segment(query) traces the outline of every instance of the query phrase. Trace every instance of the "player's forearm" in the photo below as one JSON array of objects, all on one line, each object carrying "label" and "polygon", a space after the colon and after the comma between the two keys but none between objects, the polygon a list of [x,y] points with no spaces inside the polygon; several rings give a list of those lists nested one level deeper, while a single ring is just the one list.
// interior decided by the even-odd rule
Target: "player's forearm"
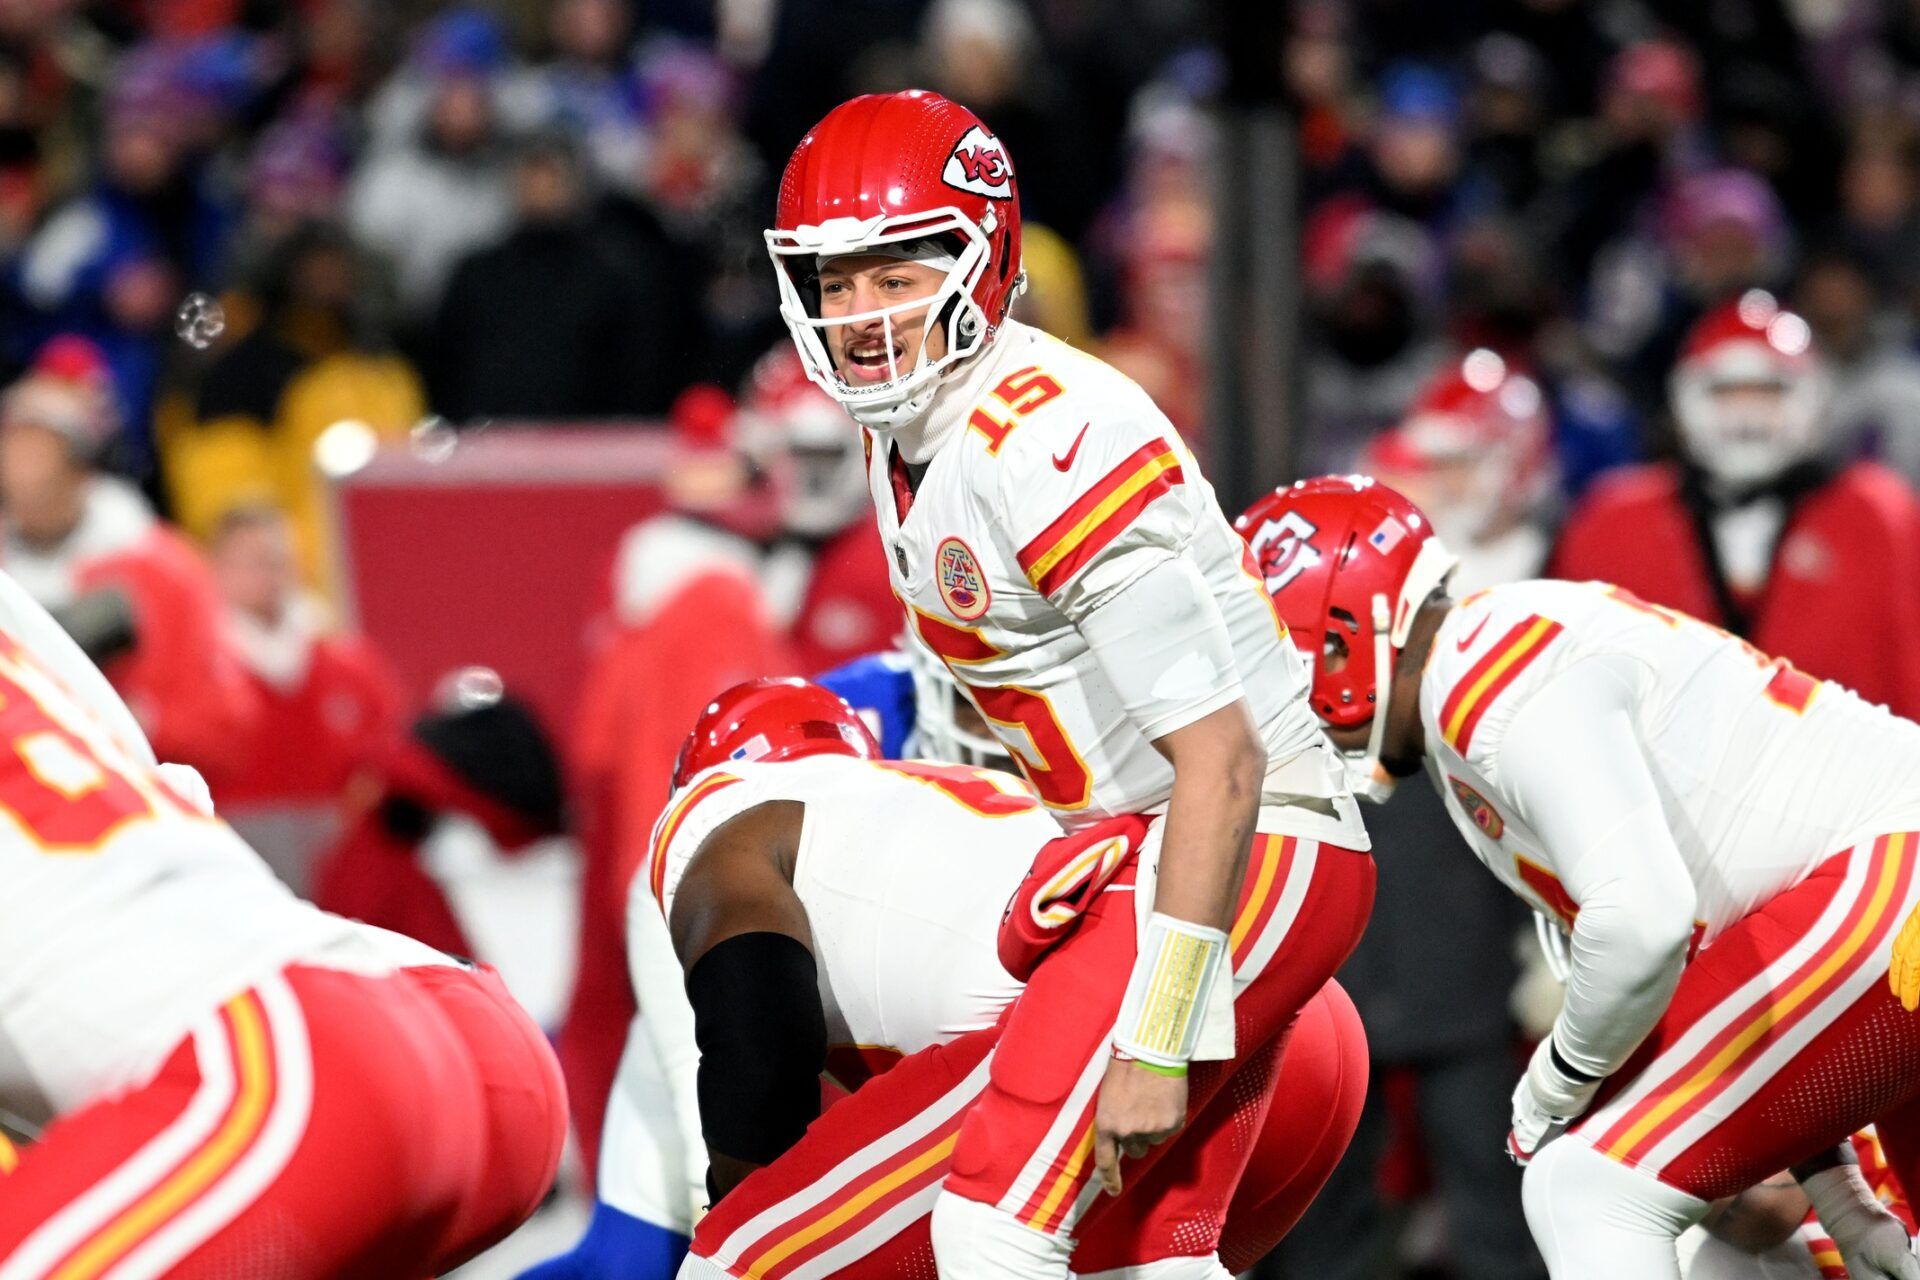
[{"label": "player's forearm", "polygon": [[1266,770],[1266,756],[1244,701],[1237,701],[1160,740],[1176,772],[1166,817],[1154,910],[1199,925],[1228,931],[1257,817],[1261,784]]}]

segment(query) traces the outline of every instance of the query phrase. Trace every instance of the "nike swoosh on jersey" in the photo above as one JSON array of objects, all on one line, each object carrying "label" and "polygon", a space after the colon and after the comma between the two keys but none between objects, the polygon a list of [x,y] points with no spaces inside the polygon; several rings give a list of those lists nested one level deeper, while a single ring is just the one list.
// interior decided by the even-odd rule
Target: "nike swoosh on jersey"
[{"label": "nike swoosh on jersey", "polygon": [[1464,637],[1457,641],[1457,651],[1463,653],[1470,648],[1486,625],[1490,615],[1482,617],[1479,623]]},{"label": "nike swoosh on jersey", "polygon": [[1083,426],[1070,447],[1063,455],[1053,455],[1052,461],[1057,470],[1064,472],[1068,471],[1090,426],[1090,422]]}]

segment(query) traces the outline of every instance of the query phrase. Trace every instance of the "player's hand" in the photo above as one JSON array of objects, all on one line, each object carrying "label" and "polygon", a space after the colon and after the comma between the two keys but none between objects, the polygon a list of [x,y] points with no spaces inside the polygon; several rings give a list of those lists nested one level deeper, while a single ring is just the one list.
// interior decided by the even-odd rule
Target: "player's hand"
[{"label": "player's hand", "polygon": [[1188,1082],[1184,1076],[1168,1076],[1153,1072],[1130,1060],[1115,1059],[1110,1062],[1100,1088],[1095,1115],[1095,1156],[1097,1176],[1107,1194],[1118,1196],[1123,1188],[1119,1164],[1122,1155],[1137,1158],[1180,1131],[1186,1121]]},{"label": "player's hand", "polygon": [[1920,1007],[1920,907],[1916,907],[1903,924],[1892,947],[1889,975],[1889,984],[1893,993],[1907,1011],[1912,1012]]},{"label": "player's hand", "polygon": [[1579,1081],[1567,1075],[1553,1061],[1551,1033],[1537,1048],[1526,1072],[1516,1087],[1512,1100],[1512,1125],[1507,1140],[1507,1154],[1517,1165],[1525,1166],[1542,1147],[1565,1131],[1571,1121],[1583,1114],[1598,1089],[1600,1081]]},{"label": "player's hand", "polygon": [[1889,1214],[1846,1247],[1837,1241],[1850,1280],[1920,1280],[1920,1260],[1914,1256],[1912,1240],[1898,1219]]},{"label": "player's hand", "polygon": [[1813,1205],[1819,1223],[1837,1247],[1851,1280],[1920,1280],[1920,1259],[1915,1258],[1912,1241],[1903,1223],[1882,1204],[1851,1161],[1799,1179]]}]

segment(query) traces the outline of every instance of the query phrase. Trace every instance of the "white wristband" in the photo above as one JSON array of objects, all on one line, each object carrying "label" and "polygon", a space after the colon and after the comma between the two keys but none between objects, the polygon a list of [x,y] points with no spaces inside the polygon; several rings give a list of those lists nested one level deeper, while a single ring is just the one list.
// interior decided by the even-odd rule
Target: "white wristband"
[{"label": "white wristband", "polygon": [[1805,1179],[1801,1185],[1815,1211],[1818,1220],[1829,1236],[1839,1241],[1847,1238],[1855,1219],[1864,1216],[1870,1218],[1887,1212],[1856,1164],[1849,1163],[1823,1170]]},{"label": "white wristband", "polygon": [[1154,911],[1124,996],[1113,1049],[1135,1059],[1164,1068],[1184,1068],[1194,1052],[1204,1011],[1228,951],[1228,934]]}]

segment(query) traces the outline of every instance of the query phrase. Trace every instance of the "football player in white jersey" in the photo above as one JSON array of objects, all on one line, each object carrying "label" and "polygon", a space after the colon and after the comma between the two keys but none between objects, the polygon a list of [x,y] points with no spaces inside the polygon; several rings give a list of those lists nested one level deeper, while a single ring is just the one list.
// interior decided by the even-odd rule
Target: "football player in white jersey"
[{"label": "football player in white jersey", "polygon": [[[704,1133],[717,1209],[703,1221],[682,1275],[885,1276],[931,1259],[927,1219],[965,1116],[984,1091],[1007,1007],[1071,922],[1109,884],[1129,892],[1145,821],[1118,817],[1065,837],[1017,778],[985,769],[885,760],[850,708],[821,688],[795,680],[761,680],[722,693],[694,727],[633,902],[635,976],[643,1009],[654,1015],[674,1005],[682,966],[698,1044],[698,1084],[691,1091],[668,1066],[669,1085],[699,1097],[691,1132]],[[1276,1043],[1179,1140],[1168,1178],[1139,1178],[1122,1200],[1083,1221],[1074,1262],[1083,1275],[1184,1260],[1209,1221],[1238,1267],[1253,1262],[1304,1209],[1350,1137],[1365,1073],[1363,1036],[1344,994],[1332,983],[1304,1009],[1281,1064]],[[821,1075],[858,1093],[817,1121]]]},{"label": "football player in white jersey", "polygon": [[[1109,366],[1009,317],[1023,278],[1014,162],[979,118],[934,94],[912,91],[854,99],[833,111],[802,140],[786,168],[769,240],[785,318],[810,375],[860,423],[893,586],[919,639],[945,660],[1057,819],[1070,829],[1118,815],[1151,814],[1138,921],[1092,912],[1066,946],[1110,957],[1052,993],[1029,986],[1023,1004],[1060,1003],[1029,1030],[1011,1027],[986,1096],[968,1115],[933,1229],[943,1275],[1064,1275],[1072,1233],[1099,1190],[1123,1187],[1122,1155],[1141,1169],[1231,1073],[1234,1055],[1258,1053],[1348,954],[1371,906],[1372,868],[1351,794],[1304,703],[1305,673],[1191,453],[1147,395]],[[1097,936],[1112,929],[1129,935],[1110,951]]]},{"label": "football player in white jersey", "polygon": [[503,1237],[534,1209],[551,1183],[564,1137],[565,1094],[544,1036],[492,975],[394,934],[326,914],[294,897],[217,817],[195,773],[159,766],[131,714],[78,649],[11,579],[0,574],[0,860],[7,888],[0,940],[0,1109],[46,1126],[6,1174],[0,1202],[0,1278],[266,1275],[300,1278],[439,1274]]},{"label": "football player in white jersey", "polygon": [[1504,884],[1567,931],[1571,959],[1565,1004],[1515,1092],[1509,1152],[1527,1166],[1523,1203],[1554,1277],[1679,1276],[1673,1241],[1715,1201],[1791,1167],[1855,1279],[1920,1276],[1905,1230],[1861,1180],[1846,1137],[1876,1118],[1898,1174],[1920,1135],[1901,1107],[1920,1094],[1920,1021],[1903,1007],[1888,970],[1896,933],[1920,894],[1920,728],[1711,627],[1603,584],[1532,581],[1494,587],[1455,603],[1444,590],[1451,562],[1422,515],[1398,494],[1362,477],[1321,477],[1262,498],[1239,520],[1277,603],[1316,664],[1313,700],[1332,740],[1385,778],[1426,768],[1473,852]]}]

